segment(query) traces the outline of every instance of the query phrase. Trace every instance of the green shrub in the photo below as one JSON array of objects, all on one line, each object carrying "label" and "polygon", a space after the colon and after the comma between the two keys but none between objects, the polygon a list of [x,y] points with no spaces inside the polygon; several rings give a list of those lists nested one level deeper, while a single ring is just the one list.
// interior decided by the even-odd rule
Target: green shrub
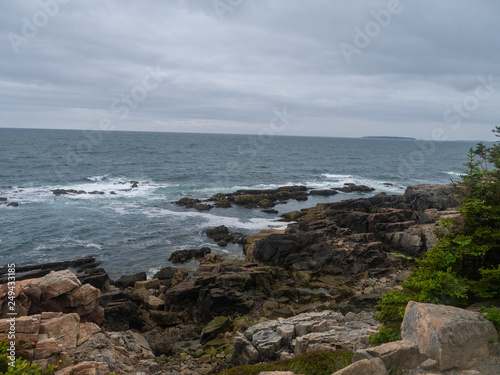
[{"label": "green shrub", "polygon": [[485,318],[492,322],[496,329],[500,332],[500,311],[497,307],[493,307],[489,308],[483,306],[480,310],[481,313],[486,313]]},{"label": "green shrub", "polygon": [[371,345],[377,346],[389,342],[396,341],[401,339],[401,330],[399,324],[390,324],[381,327],[379,331],[368,339]]},{"label": "green shrub", "polygon": [[53,374],[57,370],[57,366],[53,366],[49,365],[47,370],[45,370],[38,364],[31,364],[27,361],[19,358],[14,361],[14,366],[10,366],[10,360],[8,357],[8,350],[9,346],[6,339],[0,341],[0,373],[8,375],[49,375]]},{"label": "green shrub", "polygon": [[[463,306],[488,299],[500,299],[500,144],[494,144],[491,148],[479,143],[475,149],[469,149],[468,162],[464,165],[467,169],[461,177],[462,181],[455,184],[460,198],[460,216],[452,220],[443,220],[440,224],[446,231],[437,233],[439,241],[418,263],[419,265],[403,284],[403,290],[386,293],[376,308],[379,312],[376,316],[383,324],[393,326],[401,323],[406,305],[410,300],[430,303]],[[499,136],[500,126],[497,126],[494,131]],[[379,336],[387,338],[393,337],[385,333]]]},{"label": "green shrub", "polygon": [[219,375],[257,375],[261,372],[266,371],[291,371],[297,374],[310,375],[329,375],[351,364],[353,356],[352,352],[339,350],[334,352],[315,352],[297,356],[291,359],[253,365],[235,367],[221,372]]}]

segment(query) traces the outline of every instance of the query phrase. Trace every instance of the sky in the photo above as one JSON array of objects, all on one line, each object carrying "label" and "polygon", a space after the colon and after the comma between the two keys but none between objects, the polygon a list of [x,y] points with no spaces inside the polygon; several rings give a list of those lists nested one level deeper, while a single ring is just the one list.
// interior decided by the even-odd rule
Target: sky
[{"label": "sky", "polygon": [[256,134],[350,137],[371,136],[401,136],[439,140],[494,140],[493,127],[500,124],[500,21],[500,1],[496,0],[307,0],[180,0],[156,1],[107,0],[98,1],[78,0],[0,1],[0,127]]}]

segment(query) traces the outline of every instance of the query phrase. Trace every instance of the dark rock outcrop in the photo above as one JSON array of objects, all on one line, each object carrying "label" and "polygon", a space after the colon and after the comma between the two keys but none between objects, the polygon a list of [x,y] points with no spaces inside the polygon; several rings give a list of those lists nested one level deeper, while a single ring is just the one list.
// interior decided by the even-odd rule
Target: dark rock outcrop
[{"label": "dark rock outcrop", "polygon": [[[87,257],[75,260],[45,263],[44,264],[23,266],[19,265],[16,266],[16,280],[19,281],[29,279],[42,277],[48,274],[52,271],[60,271],[69,268],[77,269],[78,272],[83,272],[91,270],[100,265],[100,263],[92,256]],[[0,270],[0,283],[4,283],[7,282],[7,278],[8,268],[3,266]]]},{"label": "dark rock outcrop", "polygon": [[334,189],[345,193],[360,192],[371,192],[375,190],[374,188],[369,187],[365,185],[358,185],[351,183],[345,183],[343,187],[336,187],[332,189]]},{"label": "dark rock outcrop", "polygon": [[223,247],[230,243],[237,243],[242,244],[244,240],[244,234],[237,232],[230,232],[226,226],[222,225],[205,231],[206,235],[210,238],[214,240],[218,245]]},{"label": "dark rock outcrop", "polygon": [[119,288],[124,289],[128,287],[133,287],[137,281],[144,281],[148,278],[145,272],[141,272],[133,275],[122,275],[118,280],[114,281],[114,283],[113,284]]},{"label": "dark rock outcrop", "polygon": [[184,263],[192,259],[200,259],[204,257],[208,254],[211,253],[211,249],[208,247],[204,247],[200,249],[179,250],[175,251],[171,254],[168,260],[174,263]]}]

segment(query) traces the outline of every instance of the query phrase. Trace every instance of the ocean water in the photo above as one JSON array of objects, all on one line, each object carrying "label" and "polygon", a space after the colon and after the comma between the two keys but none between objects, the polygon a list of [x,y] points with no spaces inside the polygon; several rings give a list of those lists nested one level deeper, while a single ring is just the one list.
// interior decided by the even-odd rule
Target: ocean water
[{"label": "ocean water", "polygon": [[[364,184],[378,189],[370,195],[384,191],[390,194],[403,193],[406,186],[427,183],[446,183],[459,178],[467,151],[475,142],[427,142],[410,140],[266,136],[170,133],[72,131],[61,130],[0,129],[0,196],[19,203],[18,208],[0,204],[0,265],[11,263],[22,265],[73,259],[90,255],[95,256],[112,277],[143,271],[151,275],[161,267],[169,265],[168,258],[173,251],[208,246],[215,252],[242,256],[241,246],[235,244],[221,249],[204,235],[204,230],[224,224],[234,231],[253,233],[261,229],[282,227],[279,214],[319,203],[359,197],[357,193],[343,193],[330,197],[311,197],[305,202],[290,201],[276,207],[278,215],[266,214],[257,209],[235,207],[227,209],[215,208],[206,213],[177,206],[172,202],[186,196],[208,198],[215,193],[247,188],[260,189],[291,185],[303,185],[324,189],[349,183]],[[58,188],[105,192],[105,194],[88,194],[55,196],[51,190]],[[130,190],[130,181],[139,181],[138,187]]]}]

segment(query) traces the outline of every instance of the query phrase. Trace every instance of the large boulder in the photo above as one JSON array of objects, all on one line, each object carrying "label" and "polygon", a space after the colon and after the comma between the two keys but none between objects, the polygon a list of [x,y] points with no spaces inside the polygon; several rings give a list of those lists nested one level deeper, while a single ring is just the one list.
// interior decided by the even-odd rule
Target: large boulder
[{"label": "large boulder", "polygon": [[[122,374],[134,374],[140,371],[151,373],[159,367],[148,343],[142,335],[133,331],[107,333],[94,323],[81,323],[79,315],[75,313],[69,314],[49,312],[30,316],[16,318],[16,354],[27,360],[45,367],[58,364],[62,374],[109,374],[109,370]],[[0,319],[0,339],[7,338],[11,325],[8,319]],[[86,363],[90,361],[95,363]]]},{"label": "large boulder", "polygon": [[[77,313],[83,321],[93,321],[101,325],[103,321],[103,310],[99,305],[98,300],[101,294],[100,290],[88,284],[82,285],[80,281],[75,274],[68,270],[61,271],[53,271],[41,278],[24,280],[17,282],[15,290],[16,306],[16,311],[19,316],[24,316],[38,314],[44,312],[52,312]],[[8,285],[4,284],[0,286],[0,318],[8,318]]]},{"label": "large boulder", "polygon": [[402,338],[417,345],[421,352],[431,359],[438,361],[440,370],[442,371],[454,368],[463,369],[469,368],[485,357],[489,355],[489,344],[498,340],[498,334],[493,324],[484,318],[481,314],[449,306],[420,303],[410,301],[406,308],[405,315],[402,325]]},{"label": "large boulder", "polygon": [[417,185],[415,186],[409,186],[406,190],[404,196],[406,201],[410,206],[410,208],[416,211],[423,211],[427,209],[435,208],[439,210],[445,210],[451,208],[456,207],[458,202],[455,196],[456,190],[453,185]]}]

